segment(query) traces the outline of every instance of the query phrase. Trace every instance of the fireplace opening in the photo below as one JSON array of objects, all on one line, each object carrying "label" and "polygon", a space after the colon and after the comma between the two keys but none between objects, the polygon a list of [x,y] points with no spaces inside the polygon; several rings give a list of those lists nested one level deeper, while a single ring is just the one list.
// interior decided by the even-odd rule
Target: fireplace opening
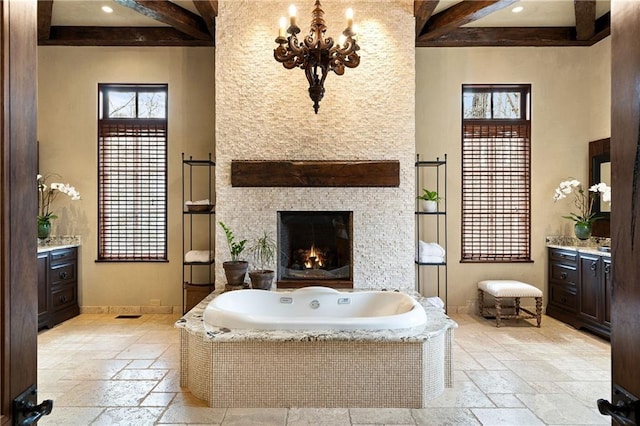
[{"label": "fireplace opening", "polygon": [[353,274],[352,212],[336,211],[279,211],[278,216],[278,288],[296,288],[314,285],[319,285],[337,288],[353,288]]}]

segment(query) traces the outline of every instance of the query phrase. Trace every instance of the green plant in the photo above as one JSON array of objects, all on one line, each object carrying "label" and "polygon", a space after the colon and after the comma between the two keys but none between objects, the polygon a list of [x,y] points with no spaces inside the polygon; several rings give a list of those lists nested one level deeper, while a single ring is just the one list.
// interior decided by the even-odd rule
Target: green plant
[{"label": "green plant", "polygon": [[52,174],[45,175],[45,176],[38,174],[37,177],[38,199],[38,214],[37,219],[39,225],[45,224],[49,224],[52,219],[56,219],[59,217],[51,212],[51,205],[59,193],[62,193],[70,197],[72,201],[80,200],[80,194],[71,184],[55,183],[47,184],[47,179],[54,176],[59,177],[58,175]]},{"label": "green plant", "polygon": [[264,271],[266,270],[266,266],[272,262],[275,255],[276,245],[271,237],[265,230],[262,236],[256,238],[253,244],[250,249],[252,253],[256,265],[259,265],[259,270]]},{"label": "green plant", "polygon": [[430,201],[438,201],[442,198],[438,196],[438,195],[437,191],[431,191],[427,189],[423,189],[424,193],[416,198],[419,199]]},{"label": "green plant", "polygon": [[220,226],[222,227],[225,233],[229,249],[231,256],[231,261],[235,262],[239,260],[239,256],[245,248],[246,240],[242,240],[238,242],[235,241],[235,237],[233,233],[230,228],[221,221],[219,221]]},{"label": "green plant", "polygon": [[590,224],[602,218],[593,212],[593,205],[596,198],[602,194],[602,200],[610,204],[611,200],[611,187],[604,183],[599,183],[591,187],[586,192],[579,181],[575,179],[565,180],[561,182],[555,191],[554,198],[555,202],[565,198],[570,194],[574,193],[574,206],[578,209],[579,213],[570,212],[568,216],[563,216],[563,218],[569,219],[577,223]]}]

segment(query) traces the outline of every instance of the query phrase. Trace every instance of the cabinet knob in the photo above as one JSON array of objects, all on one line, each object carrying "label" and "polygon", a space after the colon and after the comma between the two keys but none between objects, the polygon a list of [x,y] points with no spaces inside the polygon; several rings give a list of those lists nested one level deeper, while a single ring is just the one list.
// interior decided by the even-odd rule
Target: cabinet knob
[{"label": "cabinet knob", "polygon": [[561,272],[560,274],[560,278],[563,280],[566,280],[568,276],[569,275],[565,272]]},{"label": "cabinet knob", "polygon": [[62,271],[59,273],[59,277],[62,279],[66,279],[67,275],[67,272],[66,271]]},{"label": "cabinet knob", "polygon": [[561,302],[565,303],[567,302],[567,298],[566,296],[562,296],[561,298]]},{"label": "cabinet knob", "polygon": [[60,302],[63,303],[67,302],[67,298],[66,295],[62,295],[61,297],[60,295]]}]

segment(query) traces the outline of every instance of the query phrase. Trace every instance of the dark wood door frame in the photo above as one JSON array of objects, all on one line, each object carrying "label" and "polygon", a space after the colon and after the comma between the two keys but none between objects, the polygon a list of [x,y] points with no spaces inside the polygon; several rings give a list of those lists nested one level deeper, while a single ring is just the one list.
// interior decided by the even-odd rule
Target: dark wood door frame
[{"label": "dark wood door frame", "polygon": [[37,381],[37,277],[35,267],[37,246],[36,225],[37,203],[35,177],[37,172],[36,163],[37,116],[36,69],[37,54],[36,21],[36,0],[16,1],[0,1],[0,57],[2,61],[0,72],[0,130],[0,321],[0,384],[1,388],[0,415],[0,425],[10,424],[13,416],[11,404],[12,400]]},{"label": "dark wood door frame", "polygon": [[[640,422],[640,370],[637,363],[640,358],[640,281],[638,277],[638,260],[640,256],[640,50],[637,46],[637,41],[640,37],[640,2],[633,0],[613,0],[611,17],[612,33],[612,107],[611,122],[612,200],[611,225],[613,274],[611,294],[612,300],[611,318],[612,332],[611,342],[612,354],[612,405],[605,406],[614,418],[619,414],[636,422]],[[630,410],[616,410],[617,403],[629,403]]]}]

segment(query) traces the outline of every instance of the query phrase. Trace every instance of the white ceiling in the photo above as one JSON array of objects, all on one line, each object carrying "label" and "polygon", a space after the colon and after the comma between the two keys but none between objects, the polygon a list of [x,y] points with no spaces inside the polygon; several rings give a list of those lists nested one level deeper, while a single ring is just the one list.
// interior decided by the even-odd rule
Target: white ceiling
[{"label": "white ceiling", "polygon": [[[59,26],[168,26],[164,24],[142,15],[111,0],[55,0],[53,4],[52,25]],[[575,26],[574,0],[522,0],[509,7],[493,13],[486,17],[467,25],[469,27],[522,27],[533,26],[560,27]],[[596,15],[599,17],[610,10],[610,0],[596,0]],[[441,0],[433,13],[437,13],[459,2],[461,0]],[[197,14],[197,10],[191,0],[173,0],[176,4]],[[110,14],[105,13],[100,9],[104,5],[108,5],[113,8],[114,12]],[[524,10],[518,14],[514,13],[510,10],[518,5],[524,6]],[[293,0],[298,3],[311,0]]]},{"label": "white ceiling", "polygon": [[[130,26],[134,27],[157,26],[168,26],[168,25],[147,17],[127,7],[121,5],[111,0],[55,0],[53,3],[52,20],[52,26]],[[194,5],[192,0],[173,0],[174,3],[198,15],[200,15]],[[105,5],[109,6],[113,9],[113,13],[105,13],[100,9]]]}]

